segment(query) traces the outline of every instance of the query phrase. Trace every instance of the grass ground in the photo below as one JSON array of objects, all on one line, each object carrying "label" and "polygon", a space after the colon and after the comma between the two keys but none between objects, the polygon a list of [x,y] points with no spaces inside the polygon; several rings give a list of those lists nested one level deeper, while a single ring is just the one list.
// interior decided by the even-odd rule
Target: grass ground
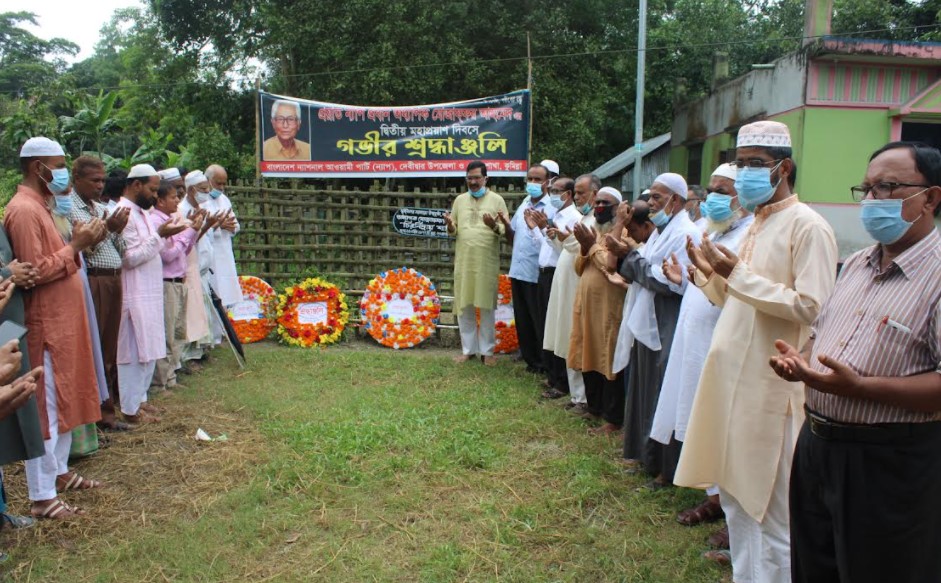
[{"label": "grass ground", "polygon": [[[266,343],[248,347],[249,369],[239,372],[229,355],[220,354],[208,370],[185,380],[190,388],[156,401],[167,409],[163,424],[113,438],[109,447],[75,466],[81,473],[110,482],[101,492],[71,494],[65,498],[86,508],[91,514],[69,525],[44,523],[1,539],[11,558],[1,571],[13,581],[213,581],[450,582],[454,581],[583,582],[623,581],[694,582],[722,580],[725,572],[699,559],[711,527],[684,528],[674,521],[675,512],[700,500],[701,493],[681,490],[636,491],[647,479],[623,474],[618,463],[620,443],[586,434],[584,422],[565,413],[558,402],[540,402],[535,378],[507,359],[490,369],[477,363],[453,364],[447,351],[425,349],[397,352],[355,342],[321,351],[290,349]],[[21,467],[6,467],[12,512],[26,513]],[[226,433],[228,442],[199,443],[192,438],[198,426],[215,435]]]}]

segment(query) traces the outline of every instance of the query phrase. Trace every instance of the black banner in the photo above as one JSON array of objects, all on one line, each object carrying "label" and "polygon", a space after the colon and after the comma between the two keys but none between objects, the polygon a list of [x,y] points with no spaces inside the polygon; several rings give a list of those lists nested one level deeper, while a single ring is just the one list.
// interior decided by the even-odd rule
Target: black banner
[{"label": "black banner", "polygon": [[317,102],[259,92],[261,169],[263,175],[273,177],[396,177],[464,176],[467,163],[477,159],[486,163],[490,176],[525,176],[528,167],[530,91],[522,90],[507,94],[462,102],[404,107],[363,107]]}]

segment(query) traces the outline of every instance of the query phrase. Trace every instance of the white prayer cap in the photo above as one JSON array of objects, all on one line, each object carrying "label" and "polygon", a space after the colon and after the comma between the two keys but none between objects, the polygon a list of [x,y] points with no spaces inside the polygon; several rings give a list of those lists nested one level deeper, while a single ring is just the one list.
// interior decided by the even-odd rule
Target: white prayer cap
[{"label": "white prayer cap", "polygon": [[552,160],[546,159],[539,163],[543,166],[551,173],[558,175],[560,174],[560,169],[558,163]]},{"label": "white prayer cap", "polygon": [[596,195],[607,194],[615,198],[618,203],[620,203],[623,201],[623,197],[619,191],[612,187],[602,187],[597,193]]},{"label": "white prayer cap", "polygon": [[150,164],[138,164],[131,168],[127,176],[128,179],[139,178],[146,178],[155,176],[159,176],[157,172]]},{"label": "white prayer cap", "polygon": [[202,171],[198,170],[195,170],[188,173],[185,178],[185,183],[186,189],[204,182],[208,182],[208,180]]},{"label": "white prayer cap", "polygon": [[65,156],[64,151],[60,144],[48,138],[40,136],[29,138],[22,146],[20,153],[20,158],[44,157],[59,156]]},{"label": "white prayer cap", "polygon": [[792,146],[788,126],[780,122],[767,120],[763,120],[743,126],[739,131],[736,148],[749,147],[786,147],[790,148]]},{"label": "white prayer cap", "polygon": [[716,177],[716,176],[729,179],[733,181],[737,179],[737,166],[733,163],[726,163],[720,165],[715,169],[711,175],[712,177]]},{"label": "white prayer cap", "polygon": [[686,181],[681,175],[674,173],[662,173],[652,182],[659,183],[666,187],[671,191],[685,200],[688,195],[688,187]]},{"label": "white prayer cap", "polygon": [[181,174],[177,168],[173,167],[168,169],[160,170],[158,173],[162,180],[173,181],[181,178]]}]

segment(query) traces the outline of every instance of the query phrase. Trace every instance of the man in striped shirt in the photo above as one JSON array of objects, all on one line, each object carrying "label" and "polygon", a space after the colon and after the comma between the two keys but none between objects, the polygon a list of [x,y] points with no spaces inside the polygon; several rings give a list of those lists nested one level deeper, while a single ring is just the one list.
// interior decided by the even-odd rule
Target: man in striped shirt
[{"label": "man in striped shirt", "polygon": [[863,184],[851,190],[861,204],[862,225],[878,243],[848,258],[833,293],[816,320],[811,338],[801,353],[781,340],[776,343],[781,355],[771,358],[771,367],[784,379],[805,382],[807,417],[795,450],[790,495],[793,581],[909,582],[937,580],[941,571],[941,315],[941,239],[934,221],[941,207],[941,152],[925,144],[892,142],[872,155]]}]

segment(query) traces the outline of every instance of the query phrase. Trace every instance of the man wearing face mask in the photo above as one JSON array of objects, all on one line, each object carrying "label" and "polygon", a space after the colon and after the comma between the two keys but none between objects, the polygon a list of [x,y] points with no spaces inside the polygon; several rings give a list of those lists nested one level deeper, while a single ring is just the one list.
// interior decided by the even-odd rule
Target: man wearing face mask
[{"label": "man wearing face mask", "polygon": [[207,209],[213,213],[221,213],[225,216],[222,221],[214,231],[213,242],[214,249],[213,262],[213,286],[222,302],[227,307],[242,301],[242,295],[237,273],[232,244],[233,238],[238,234],[240,227],[231,202],[225,193],[228,179],[226,170],[221,165],[213,164],[206,169],[205,174],[211,185],[210,199],[207,203]]},{"label": "man wearing face mask", "polygon": [[941,239],[934,223],[941,207],[941,151],[921,143],[893,142],[873,153],[862,185],[850,189],[860,202],[863,227],[878,243],[851,256],[845,263],[835,287],[813,325],[812,337],[799,353],[798,346],[779,339],[771,366],[783,380],[805,383],[807,416],[796,445],[790,487],[793,581],[912,582],[936,579],[941,570],[941,487],[941,309]]},{"label": "man wearing face mask", "polygon": [[528,372],[543,373],[542,345],[544,330],[544,316],[540,317],[538,293],[540,241],[527,235],[529,231],[526,222],[526,214],[539,213],[551,221],[556,211],[549,203],[546,196],[549,176],[549,169],[537,163],[529,168],[526,179],[526,197],[516,210],[511,221],[505,214],[501,216],[508,245],[512,245],[512,254],[509,275],[512,286],[514,319],[522,358],[526,363]]},{"label": "man wearing face mask", "polygon": [[[504,224],[497,216],[506,214],[506,205],[502,197],[487,188],[487,167],[482,161],[472,161],[467,166],[465,179],[468,191],[455,198],[451,212],[443,215],[449,234],[455,237],[454,297],[453,308],[458,320],[463,353],[453,359],[459,364],[480,355],[485,365],[492,366],[497,363],[493,353],[495,346],[495,312],[500,262],[499,253],[500,239],[504,233]],[[479,309],[479,326],[475,311]]]},{"label": "man wearing face mask", "polygon": [[547,312],[543,348],[553,354],[555,362],[564,363],[570,397],[565,409],[578,416],[587,413],[587,401],[582,373],[572,367],[567,361],[570,345],[573,321],[573,308],[578,287],[579,277],[574,268],[576,260],[580,252],[580,244],[573,234],[575,224],[581,224],[591,230],[595,224],[593,211],[594,199],[601,186],[600,178],[591,174],[583,174],[576,179],[574,185],[574,202],[569,206],[565,207],[556,215],[553,226],[546,229],[548,239],[560,242],[562,248],[553,280]]},{"label": "man wearing face mask", "polygon": [[[682,443],[685,439],[689,416],[704,363],[721,309],[713,305],[695,285],[687,285],[681,304],[674,337],[650,433],[651,439],[664,445],[670,445],[673,439]],[[753,221],[753,216],[739,206],[734,186],[737,170],[734,164],[721,164],[712,174],[705,199],[700,205],[706,229],[715,244],[720,244],[737,253],[744,234]],[[716,487],[706,492],[710,495],[702,504],[679,513],[677,519],[680,523],[689,526],[721,518],[723,514]],[[663,270],[669,281],[675,285],[681,285],[688,274],[674,254],[663,262]]]},{"label": "man wearing face mask", "polygon": [[581,216],[574,206],[574,194],[575,182],[570,178],[565,177],[554,180],[549,187],[549,204],[556,212],[552,222],[541,212],[532,210],[526,214],[525,219],[529,232],[529,236],[540,243],[537,318],[537,329],[543,330],[542,356],[547,378],[543,397],[553,399],[562,397],[569,393],[569,387],[564,359],[556,356],[549,350],[545,350],[545,331],[548,327],[547,314],[556,268],[561,254],[563,241],[559,239],[559,231],[557,227],[550,237],[549,230],[551,225],[556,225],[569,233]]},{"label": "man wearing face mask", "polygon": [[743,126],[738,133],[735,188],[741,205],[756,215],[736,254],[704,234],[701,247],[690,241],[687,250],[696,268],[695,281],[712,303],[722,307],[694,400],[675,484],[702,488],[717,484],[729,531],[731,553],[716,551],[707,553],[708,558],[731,563],[735,582],[790,582],[790,544],[787,493],[794,442],[803,418],[803,386],[778,378],[767,365],[777,338],[801,347],[810,334],[810,326],[833,287],[838,255],[834,232],[823,218],[798,200],[792,189],[795,170],[788,127],[778,122],[762,121]]},{"label": "man wearing face mask", "polygon": [[650,220],[656,228],[642,250],[636,241],[629,241],[630,250],[621,262],[618,273],[636,288],[628,301],[626,312],[628,319],[627,334],[634,339],[627,373],[625,418],[628,428],[625,437],[625,459],[641,462],[645,470],[654,477],[653,488],[671,484],[680,445],[674,441],[665,446],[650,439],[650,430],[674,335],[685,283],[672,284],[663,272],[663,262],[676,255],[680,264],[685,265],[689,262],[685,249],[687,237],[699,238],[700,232],[690,219],[685,208],[688,187],[683,177],[674,173],[663,173],[656,178],[650,188]]},{"label": "man wearing face mask", "polygon": [[117,357],[122,413],[129,423],[135,424],[159,421],[156,408],[147,403],[147,392],[152,380],[156,361],[167,356],[164,329],[163,265],[160,255],[163,250],[172,244],[170,238],[188,228],[188,224],[177,220],[169,221],[156,227],[150,222],[147,213],[155,204],[160,181],[157,171],[150,165],[142,164],[131,168],[122,200],[118,204],[118,209],[129,208],[128,223],[124,230],[125,250],[122,269],[123,299]]},{"label": "man wearing face mask", "polygon": [[[212,213],[208,210],[211,188],[209,181],[202,171],[195,170],[188,173],[185,178],[186,197],[178,206],[180,216],[193,218],[197,213],[204,215],[202,227],[198,235],[196,248],[189,252],[188,259],[187,281],[191,283],[187,294],[193,294],[202,306],[202,310],[193,310],[195,318],[187,314],[187,340],[192,343],[184,350],[183,360],[187,361],[206,360],[214,342],[213,330],[220,325],[214,318],[214,309],[211,302],[212,270],[214,263],[214,230],[222,221],[222,213]],[[194,337],[193,332],[202,332],[201,336]],[[198,366],[193,361],[189,366]]]},{"label": "man wearing face mask", "polygon": [[615,229],[614,211],[622,201],[621,193],[612,187],[603,187],[597,193],[594,206],[595,228],[589,228],[582,224],[576,224],[573,233],[580,246],[580,253],[575,262],[575,271],[580,277],[573,309],[573,325],[567,362],[568,366],[581,372],[584,380],[587,400],[587,415],[605,420],[602,433],[616,433],[623,422],[624,405],[622,373],[613,372],[613,359],[625,296],[624,288],[611,281],[612,261],[610,249],[604,244],[605,237]]},{"label": "man wearing face mask", "polygon": [[44,388],[36,392],[44,441],[45,455],[25,462],[32,516],[41,518],[68,519],[83,512],[59,500],[57,492],[72,489],[81,490],[102,486],[99,482],[83,478],[69,470],[67,463],[71,442],[71,429],[100,420],[99,398],[91,348],[89,326],[83,299],[83,284],[77,272],[81,264],[78,254],[105,238],[106,226],[100,219],[73,225],[71,242],[65,243],[55,227],[50,212],[55,196],[67,192],[70,180],[64,152],[58,143],[43,137],[35,137],[26,141],[20,153],[23,181],[6,208],[4,224],[19,261],[31,263],[38,272],[33,290],[24,296],[29,359],[34,366],[41,365]]}]

